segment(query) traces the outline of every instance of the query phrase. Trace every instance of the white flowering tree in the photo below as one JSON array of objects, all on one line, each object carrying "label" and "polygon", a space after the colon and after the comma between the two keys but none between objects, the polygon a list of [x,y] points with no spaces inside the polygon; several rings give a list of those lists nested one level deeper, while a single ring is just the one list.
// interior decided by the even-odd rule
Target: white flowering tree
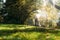
[{"label": "white flowering tree", "polygon": [[[44,27],[42,26],[49,27],[56,27],[57,26],[58,14],[57,15],[58,12],[55,6],[55,2],[58,2],[55,0],[46,0],[48,1],[44,0],[39,0],[41,1],[37,0],[36,2],[36,6],[37,10],[36,10],[31,13],[35,15],[31,16],[33,20],[33,24],[36,25],[40,26]],[[39,5],[40,4],[42,5]],[[34,17],[33,18],[33,16],[34,16]]]}]

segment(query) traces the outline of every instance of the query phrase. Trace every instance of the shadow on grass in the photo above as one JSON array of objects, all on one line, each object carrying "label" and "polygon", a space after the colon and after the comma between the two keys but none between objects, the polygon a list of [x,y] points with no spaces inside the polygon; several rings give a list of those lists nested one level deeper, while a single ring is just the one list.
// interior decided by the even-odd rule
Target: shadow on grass
[{"label": "shadow on grass", "polygon": [[7,27],[11,28],[22,27],[26,27],[26,25],[14,24],[0,24],[0,27]]},{"label": "shadow on grass", "polygon": [[13,34],[17,32],[37,32],[48,33],[46,32],[51,33],[52,33],[56,34],[60,32],[58,31],[50,30],[44,29],[40,28],[42,29],[38,28],[30,28],[32,29],[28,28],[30,29],[26,28],[28,29],[22,29],[18,30],[20,29],[8,30],[0,30],[0,36],[9,36],[7,35]]},{"label": "shadow on grass", "polygon": [[[44,34],[49,33],[51,33],[55,35],[58,35],[59,31],[52,31],[44,29],[37,28],[39,29],[35,28],[32,28],[30,29],[18,30],[19,29],[9,30],[0,30],[0,37],[4,39],[5,40],[29,40],[29,38],[27,38],[24,36],[19,33],[20,32],[23,33],[23,32],[27,33],[32,32],[30,33],[37,32],[42,33],[42,34],[38,36],[36,40],[45,40],[46,39],[46,35]],[[12,36],[12,34],[15,34],[18,33],[20,34],[15,35],[17,36]],[[10,37],[10,34],[13,38],[7,38],[9,36]],[[23,37],[18,36],[20,35],[23,36]],[[53,38],[48,39],[51,40],[49,39],[53,40]],[[4,37],[5,35],[6,37],[5,39]],[[24,35],[25,35],[25,34],[24,33]],[[59,33],[59,35],[60,35],[60,34]],[[31,39],[32,39],[32,38],[31,37]]]},{"label": "shadow on grass", "polygon": [[11,31],[13,30],[0,30],[0,36],[8,36],[8,35],[16,33],[16,31],[15,30]]}]

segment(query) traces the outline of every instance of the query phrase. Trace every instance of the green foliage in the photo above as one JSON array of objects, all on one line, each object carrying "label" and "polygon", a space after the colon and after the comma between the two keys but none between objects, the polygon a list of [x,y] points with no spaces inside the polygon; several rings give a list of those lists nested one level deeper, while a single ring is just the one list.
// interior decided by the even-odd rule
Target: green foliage
[{"label": "green foliage", "polygon": [[[12,17],[14,20],[16,20],[17,23],[24,24],[24,22],[26,21],[27,18],[29,17],[32,11],[35,9],[35,0],[7,0],[6,5],[7,6],[6,8],[8,13],[8,12],[10,17]],[[9,20],[7,20],[9,22]],[[15,18],[15,19],[14,18]],[[18,22],[17,22],[18,21]]]}]

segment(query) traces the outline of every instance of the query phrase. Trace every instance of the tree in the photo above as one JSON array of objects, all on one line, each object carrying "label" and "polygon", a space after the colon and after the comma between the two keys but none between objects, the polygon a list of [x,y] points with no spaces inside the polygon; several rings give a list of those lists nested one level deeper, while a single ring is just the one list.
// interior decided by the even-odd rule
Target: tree
[{"label": "tree", "polygon": [[24,24],[24,23],[28,17],[29,17],[31,12],[34,10],[35,10],[35,0],[7,0],[6,5],[7,12],[8,12],[10,17],[11,17],[13,18],[6,21],[9,21],[13,19],[16,20],[16,23]]}]

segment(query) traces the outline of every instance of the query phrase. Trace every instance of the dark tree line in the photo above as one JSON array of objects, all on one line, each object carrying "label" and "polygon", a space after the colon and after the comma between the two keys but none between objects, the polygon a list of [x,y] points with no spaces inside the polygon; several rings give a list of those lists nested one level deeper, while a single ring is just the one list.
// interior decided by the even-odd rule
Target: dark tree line
[{"label": "dark tree line", "polygon": [[[3,20],[4,20],[4,23],[13,23],[20,24],[24,24],[24,22],[25,22],[27,18],[29,18],[30,15],[32,11],[36,9],[35,4],[35,0],[6,0],[5,6],[6,5],[5,9],[8,14],[9,15],[5,16]],[[2,13],[3,13],[3,12],[2,11]]]}]

